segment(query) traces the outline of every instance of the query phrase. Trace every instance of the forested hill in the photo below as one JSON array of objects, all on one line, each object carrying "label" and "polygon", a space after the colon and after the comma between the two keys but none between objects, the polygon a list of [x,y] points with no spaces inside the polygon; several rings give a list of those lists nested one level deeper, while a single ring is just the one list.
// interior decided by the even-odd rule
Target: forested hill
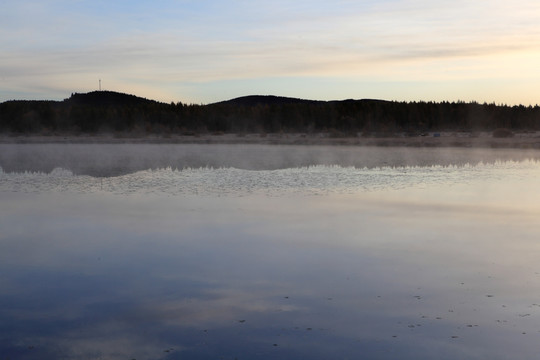
[{"label": "forested hill", "polygon": [[416,133],[431,131],[489,131],[500,128],[515,130],[540,130],[540,106],[513,106],[458,102],[401,102],[366,99],[362,100],[318,101],[275,96],[248,96],[206,105],[175,103],[168,104],[146,99],[132,95],[108,91],[96,91],[83,94],[72,94],[70,98],[60,101],[29,101],[17,100],[0,103],[0,133],[21,134],[126,132],[149,133],[175,133],[194,134],[198,133],[295,132],[332,132],[338,134],[390,134],[399,132]]},{"label": "forested hill", "polygon": [[269,95],[250,95],[236,98],[229,100],[216,103],[211,105],[230,105],[245,106],[249,107],[261,105],[276,105],[299,104],[310,104],[323,103],[323,101],[310,100],[294,98],[277,96]]},{"label": "forested hill", "polygon": [[107,106],[133,106],[156,103],[156,101],[143,98],[133,95],[109,91],[95,91],[93,92],[81,94],[77,93],[72,94],[70,98],[63,101],[66,103],[76,105],[86,105],[98,107]]}]

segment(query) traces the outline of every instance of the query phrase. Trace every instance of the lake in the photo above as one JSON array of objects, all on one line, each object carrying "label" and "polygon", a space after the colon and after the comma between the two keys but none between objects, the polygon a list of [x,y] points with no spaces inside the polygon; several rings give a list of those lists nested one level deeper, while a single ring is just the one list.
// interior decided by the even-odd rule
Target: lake
[{"label": "lake", "polygon": [[0,359],[487,359],[536,359],[539,351],[540,329],[540,152],[525,150],[242,145],[112,145],[71,144],[0,145]]}]

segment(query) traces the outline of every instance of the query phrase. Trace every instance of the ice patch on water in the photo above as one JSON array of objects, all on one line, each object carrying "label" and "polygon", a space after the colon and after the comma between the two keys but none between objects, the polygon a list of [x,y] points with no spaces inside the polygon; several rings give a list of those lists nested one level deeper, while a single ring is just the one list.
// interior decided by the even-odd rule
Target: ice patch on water
[{"label": "ice patch on water", "polygon": [[179,170],[170,168],[140,171],[135,173],[114,177],[98,177],[75,175],[69,170],[57,168],[50,173],[35,172],[9,173],[0,170],[0,191],[23,192],[50,192],[107,193],[120,194],[159,193],[175,195],[188,194],[220,196],[221,195],[242,195],[256,193],[271,195],[285,195],[289,193],[317,194],[336,193],[349,193],[399,189],[416,186],[425,186],[436,184],[464,184],[474,181],[488,180],[492,181],[536,177],[540,175],[539,162],[531,160],[517,162],[513,161],[498,162],[487,164],[481,163],[474,165],[468,164],[461,166],[431,166],[362,168],[322,165],[275,170],[246,170],[234,168],[187,168]]}]

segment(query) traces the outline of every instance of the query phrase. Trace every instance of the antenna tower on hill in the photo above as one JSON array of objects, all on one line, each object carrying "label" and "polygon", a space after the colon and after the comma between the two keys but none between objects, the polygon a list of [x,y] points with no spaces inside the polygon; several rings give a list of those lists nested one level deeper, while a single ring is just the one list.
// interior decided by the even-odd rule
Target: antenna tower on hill
[{"label": "antenna tower on hill", "polygon": [[101,91],[101,79],[99,79],[99,91]]}]

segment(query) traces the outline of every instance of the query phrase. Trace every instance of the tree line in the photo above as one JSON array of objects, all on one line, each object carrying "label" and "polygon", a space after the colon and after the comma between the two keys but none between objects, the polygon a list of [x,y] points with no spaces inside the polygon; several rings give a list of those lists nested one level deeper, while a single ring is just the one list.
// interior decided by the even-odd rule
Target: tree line
[{"label": "tree line", "polygon": [[197,134],[202,133],[222,133],[333,132],[337,134],[349,135],[361,133],[365,135],[389,134],[400,132],[415,134],[430,131],[492,131],[502,127],[511,131],[540,130],[540,106],[513,106],[471,102],[405,102],[374,100],[315,101],[271,96],[250,96],[208,105],[175,103],[168,104],[116,92],[96,91],[84,94],[74,94],[69,98],[62,101],[7,101],[0,104],[0,132],[17,134],[78,133],[99,133],[112,132]]}]

